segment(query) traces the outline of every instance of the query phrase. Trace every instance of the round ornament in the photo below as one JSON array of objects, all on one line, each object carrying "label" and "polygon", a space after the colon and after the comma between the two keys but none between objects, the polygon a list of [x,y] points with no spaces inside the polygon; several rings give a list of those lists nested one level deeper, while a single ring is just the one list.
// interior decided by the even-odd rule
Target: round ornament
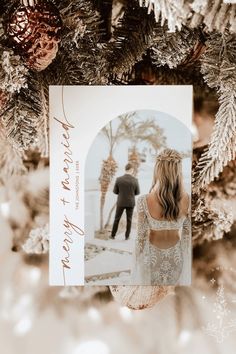
[{"label": "round ornament", "polygon": [[58,9],[51,1],[45,0],[23,0],[13,5],[6,17],[5,24],[5,33],[7,37],[8,44],[12,47],[15,53],[20,55],[28,67],[37,71],[42,71],[51,63],[56,56],[58,49],[58,44],[60,41],[60,32],[62,25],[62,21]]},{"label": "round ornament", "polygon": [[157,303],[164,299],[168,295],[172,293],[173,294],[174,287],[170,286],[128,286],[123,285],[119,286],[110,286],[111,293],[116,301],[122,305],[134,310],[139,310],[153,307]]}]

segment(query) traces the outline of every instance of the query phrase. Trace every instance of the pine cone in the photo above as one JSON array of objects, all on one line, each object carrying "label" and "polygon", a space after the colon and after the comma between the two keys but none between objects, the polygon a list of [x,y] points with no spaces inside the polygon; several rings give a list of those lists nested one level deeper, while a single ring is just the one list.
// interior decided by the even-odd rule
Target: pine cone
[{"label": "pine cone", "polygon": [[14,50],[18,54],[23,58],[29,68],[39,71],[44,70],[52,61],[56,56],[58,49],[58,43],[60,40],[60,31],[62,24],[59,12],[55,5],[50,1],[34,0],[36,1],[24,1],[24,4],[15,4],[10,10],[5,23],[5,31],[9,44]]}]

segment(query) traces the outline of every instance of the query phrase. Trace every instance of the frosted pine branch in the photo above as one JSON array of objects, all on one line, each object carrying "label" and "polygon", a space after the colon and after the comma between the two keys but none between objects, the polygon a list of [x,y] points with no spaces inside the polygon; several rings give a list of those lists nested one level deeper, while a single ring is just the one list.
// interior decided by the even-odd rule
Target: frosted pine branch
[{"label": "frosted pine branch", "polygon": [[37,134],[36,127],[37,115],[33,113],[30,109],[31,108],[26,106],[20,99],[16,99],[14,102],[4,114],[2,118],[3,124],[5,127],[7,137],[12,144],[14,148],[18,149],[23,150],[35,143],[35,139]]},{"label": "frosted pine branch", "polygon": [[175,68],[184,61],[192,50],[198,39],[197,32],[192,31],[185,27],[183,27],[181,31],[177,31],[176,33],[169,33],[165,25],[164,27],[159,29],[160,33],[155,36],[154,40],[154,44],[152,47],[151,55],[153,63],[158,66],[162,66],[167,65],[171,68]]},{"label": "frosted pine branch", "polygon": [[166,21],[170,32],[175,32],[177,28],[177,30],[181,30],[182,26],[186,24],[188,18],[191,12],[191,10],[188,1],[184,0],[139,0],[140,5],[148,8],[149,14],[153,9],[155,17],[157,23],[160,19],[162,27]]},{"label": "frosted pine branch", "polygon": [[210,0],[193,0],[192,2],[184,0],[137,0],[141,6],[147,7],[149,13],[153,11],[155,15],[156,22],[161,21],[162,27],[166,21],[170,32],[174,32],[181,29],[184,25],[189,25],[192,29],[204,24],[209,33],[215,30],[221,33],[225,31],[228,26],[231,33],[236,33],[236,4],[219,0],[214,1]]},{"label": "frosted pine branch", "polygon": [[155,29],[159,27],[155,22],[153,15],[147,17],[146,10],[139,7],[136,1],[130,1],[126,7],[124,15],[120,21],[119,25],[114,29],[113,37],[108,46],[108,52],[107,59],[109,63],[111,72],[118,77],[124,73],[129,72],[136,63],[142,59],[148,49],[152,46],[155,33]]},{"label": "frosted pine branch", "polygon": [[21,63],[20,58],[19,56],[14,56],[13,53],[7,51],[3,51],[1,59],[1,65],[2,67],[0,73],[0,89],[2,90],[10,93],[19,92],[21,88],[26,88],[27,86],[27,77],[28,69]]},{"label": "frosted pine branch", "polygon": [[26,169],[23,163],[23,155],[19,150],[14,148],[8,141],[6,137],[2,127],[0,127],[0,180],[4,183],[6,183],[13,176],[18,176],[26,172]]},{"label": "frosted pine branch", "polygon": [[201,71],[203,75],[204,79],[207,83],[209,87],[218,89],[220,86],[220,75],[221,63],[222,59],[221,58],[222,54],[221,54],[223,46],[223,37],[220,35],[216,33],[217,34],[212,34],[208,41],[206,43],[207,48],[206,48],[205,52],[202,56],[201,61]]},{"label": "frosted pine branch", "polygon": [[20,93],[14,95],[12,99],[7,106],[7,107],[1,115],[2,123],[5,129],[6,135],[10,143],[16,148],[22,151],[32,146],[36,146],[37,140],[37,123],[42,109],[39,89],[39,85],[37,80],[32,73],[27,82],[27,89],[21,87]]},{"label": "frosted pine branch", "polygon": [[187,28],[183,26],[182,30],[175,33],[169,33],[167,24],[161,25],[160,23],[156,23],[152,13],[149,17],[146,14],[146,10],[142,8],[133,6],[131,1],[130,5],[127,5],[125,13],[119,25],[115,30],[113,36],[113,40],[109,45],[110,55],[108,55],[108,60],[111,64],[111,70],[115,75],[119,77],[126,72],[127,74],[137,62],[140,61],[147,52],[151,54],[151,58],[153,63],[158,66],[168,65],[172,69],[184,61],[193,49],[199,38],[198,32]]},{"label": "frosted pine branch", "polygon": [[194,28],[202,24],[204,24],[209,32],[211,32],[215,30],[221,33],[223,33],[226,29],[228,27],[230,31],[236,33],[236,5],[234,4],[226,3],[222,0],[210,1],[212,0],[194,0],[191,5],[192,12],[192,17],[190,21],[190,26]]},{"label": "frosted pine branch", "polygon": [[210,241],[217,240],[223,238],[224,234],[230,231],[231,228],[234,221],[234,218],[232,212],[229,212],[220,207],[220,209],[212,206],[209,196],[205,192],[201,195],[193,194],[192,197],[192,230],[193,238],[192,236],[193,245],[199,245],[206,241]]},{"label": "frosted pine branch", "polygon": [[24,251],[28,254],[43,254],[48,253],[49,247],[49,235],[48,224],[44,227],[34,229],[30,232],[29,237],[25,243],[22,247]]},{"label": "frosted pine branch", "polygon": [[216,178],[226,165],[230,161],[235,158],[236,150],[236,90],[235,86],[236,78],[236,37],[227,32],[223,35],[213,34],[207,42],[207,49],[201,60],[201,69],[204,78],[209,86],[217,89],[219,93],[219,102],[220,106],[215,119],[215,125],[207,151],[204,152],[199,161],[194,174],[195,183],[194,187],[196,191],[203,187]]},{"label": "frosted pine branch", "polygon": [[206,7],[208,3],[208,0],[194,0],[191,5],[192,10],[197,13],[203,13],[201,12],[205,11]]},{"label": "frosted pine branch", "polygon": [[[76,0],[74,1],[67,0],[57,3],[64,23],[62,37],[62,44],[63,48],[66,52],[61,51],[61,54],[69,55],[72,62],[74,61],[76,69],[80,73],[74,76],[75,82],[77,84],[106,84],[108,75],[107,68],[107,64],[104,55],[104,49],[100,42],[101,42],[102,33],[101,28],[101,19],[99,14],[94,7],[94,2],[90,0]],[[65,71],[65,76],[67,77],[67,71]]]},{"label": "frosted pine branch", "polygon": [[236,91],[231,91],[227,92],[222,92],[219,99],[220,107],[216,115],[215,126],[208,149],[208,150],[203,153],[196,168],[194,177],[195,181],[194,187],[196,190],[208,184],[217,177],[227,163],[235,158],[236,150]]},{"label": "frosted pine branch", "polygon": [[48,137],[49,131],[49,106],[48,108],[49,96],[48,87],[41,82],[40,85],[41,110],[41,113],[37,121],[37,145],[41,154],[42,157],[48,157],[49,153],[49,135]]}]

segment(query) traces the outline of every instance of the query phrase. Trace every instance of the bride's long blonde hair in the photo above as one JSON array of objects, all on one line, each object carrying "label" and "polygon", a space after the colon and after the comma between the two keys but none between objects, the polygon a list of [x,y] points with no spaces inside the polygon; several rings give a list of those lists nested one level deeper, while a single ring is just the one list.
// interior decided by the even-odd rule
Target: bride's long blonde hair
[{"label": "bride's long blonde hair", "polygon": [[156,163],[154,169],[153,181],[152,186],[150,191],[155,190],[158,200],[163,210],[162,215],[163,218],[169,220],[175,220],[179,217],[180,211],[180,201],[182,197],[183,192],[182,177],[182,158],[179,152],[173,149],[165,149],[158,155],[156,159]]}]

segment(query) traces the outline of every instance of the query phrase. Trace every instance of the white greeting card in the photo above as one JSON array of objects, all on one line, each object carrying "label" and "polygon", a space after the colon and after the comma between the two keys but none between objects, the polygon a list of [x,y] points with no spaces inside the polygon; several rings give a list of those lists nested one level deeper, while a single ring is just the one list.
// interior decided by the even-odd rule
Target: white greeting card
[{"label": "white greeting card", "polygon": [[[184,234],[185,225],[180,211],[178,219],[165,224],[165,218],[158,220],[158,212],[152,204],[152,199],[161,184],[159,161],[171,160],[168,169],[181,162],[182,174],[182,193],[189,196],[189,201],[185,200],[189,214],[191,189],[191,160],[192,86],[50,86],[50,93],[50,268],[50,285],[117,285],[121,284],[150,285],[162,284],[175,285],[189,285],[191,281],[191,228],[189,224],[188,233]],[[167,190],[174,195],[179,192],[170,190],[169,183],[175,183],[175,177],[170,175],[165,180]],[[155,174],[159,174],[156,178],[156,185],[149,197]],[[172,230],[168,236],[164,236],[163,230]],[[141,230],[145,224],[146,234]],[[156,236],[151,235],[156,230]],[[140,222],[142,215],[144,221]]]}]

